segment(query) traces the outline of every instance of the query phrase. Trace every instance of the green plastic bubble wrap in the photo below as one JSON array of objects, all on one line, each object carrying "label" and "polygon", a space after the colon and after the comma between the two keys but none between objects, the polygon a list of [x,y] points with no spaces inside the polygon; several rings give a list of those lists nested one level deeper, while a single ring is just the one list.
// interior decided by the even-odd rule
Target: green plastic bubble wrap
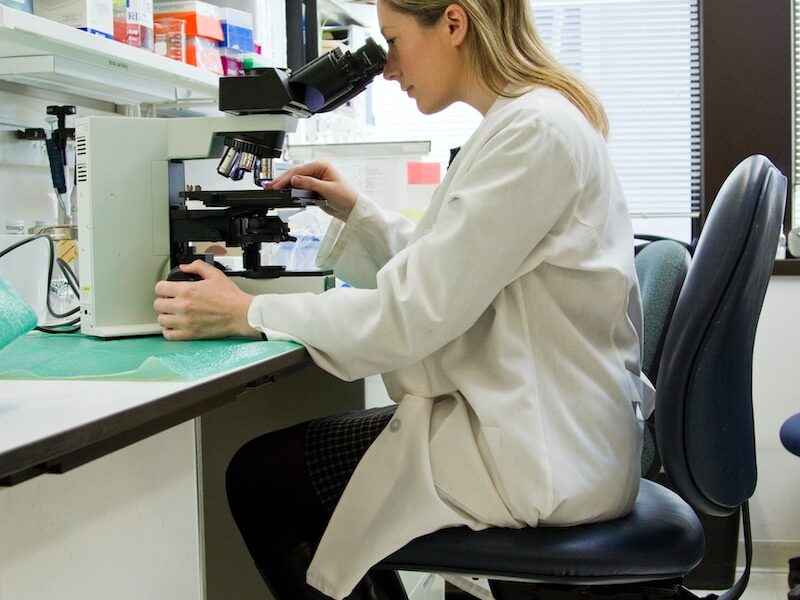
[{"label": "green plastic bubble wrap", "polygon": [[47,334],[34,331],[15,340],[0,351],[0,379],[78,379],[144,381],[191,381],[223,372],[297,349],[300,345],[292,342],[272,341],[268,342],[239,338],[177,342],[154,336],[113,339],[102,339],[76,334]]},{"label": "green plastic bubble wrap", "polygon": [[37,316],[6,280],[0,277],[0,348],[3,348],[35,327],[37,323]]}]

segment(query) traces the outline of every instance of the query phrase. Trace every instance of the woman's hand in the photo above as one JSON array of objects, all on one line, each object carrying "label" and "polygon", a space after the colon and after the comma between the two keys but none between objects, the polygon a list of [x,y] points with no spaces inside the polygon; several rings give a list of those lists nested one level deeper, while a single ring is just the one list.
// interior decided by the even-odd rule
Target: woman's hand
[{"label": "woman's hand", "polygon": [[327,206],[320,206],[324,211],[342,221],[346,221],[356,201],[358,193],[327,160],[319,160],[290,169],[266,185],[266,189],[284,189],[290,187],[316,192],[327,201]]},{"label": "woman's hand", "polygon": [[244,292],[221,271],[208,263],[198,260],[190,264],[180,266],[183,272],[199,275],[203,279],[195,282],[169,281],[159,281],[154,288],[157,298],[154,302],[154,308],[159,314],[157,321],[163,329],[162,335],[169,340],[180,340],[218,338],[232,336],[259,337],[260,333],[248,324],[247,315],[253,296]]}]

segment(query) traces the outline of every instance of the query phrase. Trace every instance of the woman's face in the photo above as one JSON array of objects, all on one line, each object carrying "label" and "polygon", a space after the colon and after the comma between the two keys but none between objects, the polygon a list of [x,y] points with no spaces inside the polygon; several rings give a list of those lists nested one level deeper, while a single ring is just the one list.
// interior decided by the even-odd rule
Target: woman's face
[{"label": "woman's face", "polygon": [[384,73],[385,79],[398,81],[403,91],[416,101],[419,110],[425,114],[432,114],[442,110],[457,100],[462,100],[462,87],[463,54],[453,42],[453,30],[445,13],[433,27],[422,27],[413,16],[393,10],[382,0],[377,1],[377,12],[381,31],[387,42],[388,52]]}]

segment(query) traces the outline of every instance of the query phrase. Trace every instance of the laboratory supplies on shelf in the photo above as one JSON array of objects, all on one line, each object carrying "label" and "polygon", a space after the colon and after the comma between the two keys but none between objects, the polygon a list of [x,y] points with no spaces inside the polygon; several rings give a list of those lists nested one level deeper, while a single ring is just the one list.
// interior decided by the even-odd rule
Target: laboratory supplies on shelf
[{"label": "laboratory supplies on shelf", "polygon": [[186,46],[185,21],[178,19],[165,17],[154,21],[154,52],[159,55],[181,62],[186,63]]},{"label": "laboratory supplies on shelf", "polygon": [[253,29],[253,17],[251,13],[227,7],[223,7],[219,9],[224,38],[219,44],[222,62],[223,74],[227,76],[244,75],[244,55],[254,52]]},{"label": "laboratory supplies on shelf", "polygon": [[0,0],[0,5],[4,5],[28,13],[32,13],[33,11],[32,0]]},{"label": "laboratory supplies on shelf", "polygon": [[154,17],[157,22],[166,18],[183,20],[185,24],[186,46],[186,62],[200,67],[217,74],[223,74],[222,63],[218,43],[224,40],[224,36],[217,6],[197,0],[171,0],[161,1],[157,0],[154,5]]},{"label": "laboratory supplies on shelf", "polygon": [[216,101],[218,90],[218,76],[210,72],[96,35],[88,35],[82,31],[41,17],[0,5],[0,36],[5,42],[0,49],[0,55],[5,69],[0,75],[0,80],[36,88],[124,105],[176,103],[188,100],[194,105],[212,106]]},{"label": "laboratory supplies on shelf", "polygon": [[154,28],[153,5],[152,0],[113,0],[113,11],[114,39],[128,45],[152,51],[154,42]]},{"label": "laboratory supplies on shelf", "polygon": [[112,0],[36,0],[33,7],[34,14],[56,22],[80,29],[100,36],[113,39],[113,33],[114,29]]}]

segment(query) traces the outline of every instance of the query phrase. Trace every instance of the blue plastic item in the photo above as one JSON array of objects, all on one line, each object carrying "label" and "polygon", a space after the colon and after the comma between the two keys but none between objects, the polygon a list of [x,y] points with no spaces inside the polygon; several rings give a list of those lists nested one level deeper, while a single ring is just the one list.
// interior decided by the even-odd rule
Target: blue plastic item
[{"label": "blue plastic item", "polygon": [[220,48],[229,48],[244,52],[254,52],[253,30],[248,28],[236,25],[223,21],[222,24],[224,39],[219,45]]},{"label": "blue plastic item", "polygon": [[782,443],[787,450],[795,455],[800,456],[800,412],[787,419],[782,426],[780,430],[780,438]]}]

